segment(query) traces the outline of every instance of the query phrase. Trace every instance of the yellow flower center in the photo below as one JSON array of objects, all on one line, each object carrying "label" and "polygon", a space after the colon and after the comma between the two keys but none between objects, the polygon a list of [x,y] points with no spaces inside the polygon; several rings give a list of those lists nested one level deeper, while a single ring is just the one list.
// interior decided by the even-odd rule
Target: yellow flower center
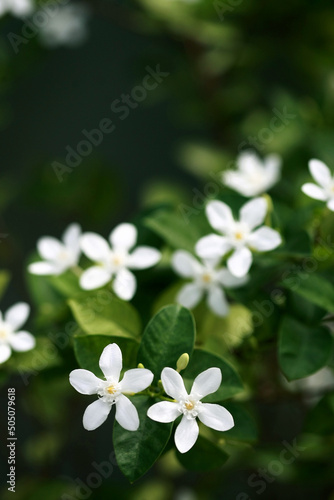
[{"label": "yellow flower center", "polygon": [[112,395],[116,393],[117,391],[116,387],[113,385],[109,385],[111,386],[107,387],[107,389],[106,389],[108,393]]},{"label": "yellow flower center", "polygon": [[185,403],[185,405],[186,409],[190,411],[194,409],[194,405],[195,406],[193,402],[192,402],[189,401]]},{"label": "yellow flower center", "polygon": [[210,283],[212,280],[212,278],[210,274],[208,273],[206,273],[202,275],[202,279],[204,283]]},{"label": "yellow flower center", "polygon": [[235,234],[235,238],[240,241],[241,240],[243,239],[243,233],[241,232],[236,232]]},{"label": "yellow flower center", "polygon": [[0,339],[5,339],[7,336],[7,332],[4,330],[0,330]]}]

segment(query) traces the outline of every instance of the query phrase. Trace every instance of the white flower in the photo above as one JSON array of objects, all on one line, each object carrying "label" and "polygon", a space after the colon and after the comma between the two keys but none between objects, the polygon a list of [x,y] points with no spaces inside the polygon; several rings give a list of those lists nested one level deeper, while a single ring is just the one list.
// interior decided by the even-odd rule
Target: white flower
[{"label": "white flower", "polygon": [[71,4],[72,5],[58,6],[57,11],[50,16],[47,23],[40,28],[40,37],[44,45],[49,47],[66,46],[77,46],[81,44],[86,40],[88,35],[87,24],[89,12],[85,5]]},{"label": "white flower", "polygon": [[29,265],[28,269],[30,273],[40,275],[58,275],[77,265],[80,255],[80,243],[81,229],[78,224],[71,224],[66,230],[63,235],[62,242],[52,237],[43,237],[37,241],[37,245],[38,251],[40,255],[45,261],[33,263]]},{"label": "white flower", "polygon": [[22,352],[30,350],[35,347],[35,338],[28,332],[19,330],[26,321],[30,312],[30,308],[28,304],[22,302],[14,305],[6,312],[3,319],[2,313],[0,311],[0,363],[5,362],[11,355],[12,348],[15,351]]},{"label": "white flower", "polygon": [[172,368],[167,367],[162,370],[161,379],[165,392],[176,401],[172,402],[165,401],[154,404],[148,411],[148,416],[152,419],[159,422],[166,423],[172,422],[182,415],[182,420],[176,429],[174,438],[177,449],[182,453],[189,451],[194,445],[198,437],[199,429],[196,419],[198,418],[202,423],[211,428],[220,431],[226,431],[230,429],[234,426],[234,421],[232,415],[223,407],[217,404],[202,403],[201,399],[208,395],[217,391],[221,384],[222,377],[220,368],[210,368],[198,375],[194,381],[190,394],[187,394],[181,375]]},{"label": "white flower", "polygon": [[229,288],[234,288],[244,285],[248,280],[248,276],[238,278],[231,274],[229,270],[224,267],[216,267],[221,259],[204,259],[202,264],[193,256],[188,252],[181,250],[174,253],[172,260],[172,266],[175,272],[184,278],[192,279],[191,283],[185,285],[178,294],[177,298],[177,302],[190,309],[194,308],[202,299],[204,294],[207,294],[207,305],[217,315],[223,317],[228,315],[229,309],[229,305],[225,296],[224,287]]},{"label": "white flower", "polygon": [[9,13],[16,16],[20,17],[25,16],[31,13],[34,9],[34,4],[32,0],[0,0],[0,16]]},{"label": "white flower", "polygon": [[263,161],[253,152],[246,151],[240,154],[236,160],[237,166],[237,170],[228,170],[222,173],[225,185],[247,197],[252,197],[260,195],[266,192],[279,181],[281,168],[281,158],[277,155],[273,154],[266,156]]},{"label": "white flower", "polygon": [[117,296],[124,300],[131,300],[136,291],[136,278],[129,269],[145,269],[153,266],[160,260],[161,256],[160,252],[154,248],[146,246],[139,246],[130,253],[130,250],[135,246],[137,239],[137,231],[134,225],[125,223],[118,226],[112,231],[109,237],[110,245],[104,238],[97,234],[93,233],[85,233],[81,239],[81,246],[82,250],[88,258],[97,263],[97,265],[87,269],[81,276],[80,281],[80,285],[83,289],[88,290],[95,289],[105,285],[114,277],[113,289]]},{"label": "white flower", "polygon": [[234,251],[227,261],[227,267],[232,274],[237,277],[242,277],[247,274],[251,266],[253,259],[251,249],[259,251],[267,251],[272,250],[281,244],[282,240],[280,235],[277,231],[265,226],[257,227],[263,224],[267,210],[267,201],[263,198],[256,198],[244,204],[240,211],[240,221],[235,221],[231,210],[225,203],[218,201],[209,202],[206,208],[206,213],[211,226],[216,230],[223,234],[223,236],[212,234],[202,238],[198,242],[196,246],[196,252],[201,258],[210,259],[221,258],[233,249]]},{"label": "white flower", "polygon": [[100,379],[91,372],[84,369],[77,369],[71,372],[69,380],[71,384],[79,393],[87,395],[97,394],[99,396],[98,400],[89,405],[85,411],[83,418],[83,425],[86,430],[94,430],[105,422],[114,404],[116,407],[116,412],[115,417],[118,423],[125,429],[131,431],[136,431],[139,426],[139,419],[137,410],[131,401],[124,395],[140,392],[149,387],[153,379],[153,375],[151,371],[143,368],[133,369],[126,371],[122,380],[119,381],[120,375],[122,368],[122,354],[120,349],[117,344],[109,344],[103,351],[99,361],[99,365],[105,377],[105,380]]},{"label": "white flower", "polygon": [[322,161],[315,159],[309,160],[309,169],[312,176],[317,183],[318,184],[311,183],[307,183],[302,186],[302,190],[305,194],[314,199],[323,201],[327,202],[327,207],[332,211],[334,211],[334,175],[333,177],[330,170]]}]

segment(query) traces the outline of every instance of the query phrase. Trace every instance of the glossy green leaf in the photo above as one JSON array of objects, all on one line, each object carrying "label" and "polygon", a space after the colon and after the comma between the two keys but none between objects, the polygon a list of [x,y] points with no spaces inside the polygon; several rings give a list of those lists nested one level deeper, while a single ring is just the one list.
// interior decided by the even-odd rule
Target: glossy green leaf
[{"label": "glossy green leaf", "polygon": [[79,300],[69,300],[68,302],[74,316],[83,330],[89,334],[110,335],[120,337],[128,337],[132,338],[138,336],[141,331],[141,324],[139,315],[135,308],[130,304],[119,299],[110,292],[102,290],[97,292],[89,294]]},{"label": "glossy green leaf", "polygon": [[134,368],[136,365],[136,359],[138,348],[138,344],[136,340],[124,338],[102,335],[78,335],[73,339],[76,358],[81,368],[91,371],[98,376],[103,375],[99,367],[99,359],[104,348],[111,343],[117,343],[122,352],[123,358],[123,368]]},{"label": "glossy green leaf", "polygon": [[279,363],[282,370],[288,380],[293,380],[305,377],[314,373],[324,366],[327,362],[331,354],[333,346],[333,340],[330,333],[327,328],[311,326],[306,325],[286,315],[282,321],[279,333]]},{"label": "glossy green leaf", "polygon": [[282,282],[283,286],[291,290],[316,305],[330,312],[334,312],[334,285],[329,281],[323,277],[313,272],[307,273],[307,267],[306,270],[299,272],[293,270],[285,276]]},{"label": "glossy green leaf", "polygon": [[124,475],[128,478],[130,482],[134,482],[146,473],[153,465],[162,453],[168,442],[172,431],[172,424],[164,424],[153,421],[147,417],[147,411],[151,405],[156,401],[146,396],[136,396],[130,399],[135,405],[137,409],[140,421],[140,427],[136,432],[124,430],[115,420],[113,435],[113,441],[117,462]]},{"label": "glossy green leaf", "polygon": [[206,472],[217,469],[223,466],[226,461],[228,460],[229,456],[223,449],[207,439],[203,436],[199,436],[194,446],[186,453],[182,454],[178,451],[176,452],[178,460],[186,469],[191,471]]},{"label": "glossy green leaf", "polygon": [[175,369],[177,360],[184,352],[190,355],[193,349],[195,338],[195,325],[193,317],[189,310],[179,305],[171,305],[162,309],[152,318],[144,332],[141,344],[139,350],[137,360],[154,373],[156,380],[159,380],[163,368],[169,366]]},{"label": "glossy green leaf", "polygon": [[248,411],[239,403],[229,401],[221,404],[232,414],[234,420],[235,426],[228,431],[222,433],[214,430],[215,435],[219,436],[224,439],[233,440],[252,443],[258,439],[258,432],[257,427],[255,421]]},{"label": "glossy green leaf", "polygon": [[217,392],[206,397],[203,401],[208,402],[216,402],[225,400],[241,392],[244,388],[239,376],[233,367],[226,361],[222,358],[208,352],[199,349],[195,349],[191,357],[190,362],[186,370],[182,374],[188,388],[190,389],[193,381],[200,373],[211,367],[217,367],[221,369],[222,375],[222,383]]}]

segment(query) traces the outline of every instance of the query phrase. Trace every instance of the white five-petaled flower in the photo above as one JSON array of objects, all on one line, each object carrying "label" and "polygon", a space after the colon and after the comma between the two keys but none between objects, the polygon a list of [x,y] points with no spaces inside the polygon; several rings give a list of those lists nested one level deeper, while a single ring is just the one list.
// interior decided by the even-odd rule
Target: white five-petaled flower
[{"label": "white five-petaled flower", "polygon": [[241,209],[239,221],[236,221],[229,206],[220,201],[215,201],[209,202],[206,208],[206,214],[211,225],[215,230],[219,231],[222,235],[211,234],[200,239],[196,246],[196,252],[201,258],[212,259],[222,257],[232,250],[234,251],[227,261],[227,267],[232,274],[237,277],[242,277],[247,274],[251,266],[253,259],[251,249],[259,251],[267,251],[272,250],[281,244],[282,240],[280,234],[276,231],[266,226],[257,227],[263,224],[268,208],[267,201],[263,198],[256,198],[246,203]]},{"label": "white five-petaled flower", "polygon": [[153,266],[158,263],[161,257],[161,253],[156,249],[148,246],[139,246],[130,253],[130,250],[135,246],[137,239],[137,231],[135,226],[131,224],[125,223],[117,226],[111,233],[109,237],[110,245],[104,238],[97,234],[93,233],[85,233],[81,239],[81,248],[85,255],[97,264],[83,272],[80,279],[80,286],[86,290],[96,289],[105,285],[114,277],[115,278],[112,284],[113,289],[117,296],[124,300],[131,300],[135,294],[137,285],[135,275],[128,269],[145,269]]},{"label": "white five-petaled flower", "polygon": [[321,160],[313,159],[309,161],[309,169],[312,176],[317,183],[318,184],[311,183],[307,183],[302,186],[302,190],[305,194],[314,199],[323,201],[327,202],[327,207],[332,211],[334,211],[334,177],[331,172],[327,165],[320,161]]},{"label": "white five-petaled flower", "polygon": [[172,422],[182,415],[182,419],[176,429],[174,438],[177,449],[182,453],[189,451],[194,445],[198,437],[199,429],[196,419],[198,418],[202,423],[211,428],[220,431],[226,431],[230,429],[234,426],[234,421],[232,415],[223,407],[217,404],[204,403],[200,401],[206,396],[217,391],[221,384],[222,379],[221,370],[218,368],[210,368],[200,374],[195,378],[190,394],[186,391],[182,377],[178,372],[168,367],[163,369],[161,375],[161,379],[165,392],[176,401],[173,402],[165,401],[157,403],[150,407],[147,414],[153,420],[164,423],[168,423]]},{"label": "white five-petaled flower", "polygon": [[5,313],[4,318],[0,311],[0,363],[4,362],[11,356],[12,348],[14,351],[23,352],[33,349],[35,345],[35,338],[28,332],[19,330],[26,321],[29,315],[30,309],[28,304],[22,302],[14,305]]},{"label": "white five-petaled flower", "polygon": [[[87,24],[89,16],[89,11],[86,5],[80,4],[69,4],[71,5],[58,6],[57,11],[50,16],[47,23],[40,28],[40,36],[42,43],[46,46],[51,48],[61,46],[66,46],[75,47],[81,45],[88,38],[88,31]],[[43,8],[41,10],[43,13]]]},{"label": "white five-petaled flower", "polygon": [[57,275],[61,274],[70,268],[77,265],[80,255],[80,243],[81,229],[78,224],[71,224],[66,230],[63,235],[62,242],[53,237],[43,237],[37,241],[37,245],[38,251],[41,257],[46,260],[39,262],[33,263],[29,265],[28,269],[30,273],[40,275]]},{"label": "white five-petaled flower", "polygon": [[172,259],[172,266],[175,272],[184,278],[190,279],[193,281],[183,286],[177,296],[177,302],[190,309],[194,308],[202,299],[204,294],[207,294],[207,303],[209,308],[217,315],[223,317],[228,315],[229,309],[229,305],[225,296],[224,288],[233,288],[240,287],[248,281],[248,276],[239,278],[231,274],[229,270],[224,267],[217,267],[221,259],[204,259],[202,264],[192,255],[188,251],[179,250],[174,253]]},{"label": "white five-petaled flower", "polygon": [[6,14],[7,12],[19,17],[25,16],[32,13],[34,9],[34,5],[32,0],[0,0],[0,16]]},{"label": "white five-petaled flower", "polygon": [[222,174],[225,185],[247,197],[251,197],[258,196],[266,192],[280,180],[281,160],[280,156],[273,154],[266,156],[262,161],[255,152],[246,151],[241,153],[236,160],[237,168],[236,170],[227,170]]},{"label": "white five-petaled flower", "polygon": [[125,372],[122,381],[119,380],[122,367],[122,354],[120,349],[117,344],[109,344],[103,351],[99,361],[99,365],[105,377],[105,380],[100,379],[91,372],[84,369],[76,369],[70,373],[70,383],[79,393],[87,395],[97,394],[100,398],[88,406],[83,417],[83,425],[86,430],[94,430],[104,423],[108,416],[113,405],[117,406],[115,417],[118,423],[125,429],[131,431],[136,431],[140,424],[137,409],[125,394],[132,394],[143,391],[152,384],[153,376],[152,371],[142,368],[132,369]]}]

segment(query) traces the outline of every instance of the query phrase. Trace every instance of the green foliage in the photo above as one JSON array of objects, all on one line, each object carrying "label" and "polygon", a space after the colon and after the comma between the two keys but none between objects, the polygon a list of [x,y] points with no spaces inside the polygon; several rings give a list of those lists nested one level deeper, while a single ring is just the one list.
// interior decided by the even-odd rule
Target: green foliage
[{"label": "green foliage", "polygon": [[187,470],[199,472],[205,472],[221,468],[229,458],[229,455],[216,443],[212,442],[200,435],[194,447],[189,452],[182,454],[177,451],[177,457],[180,462]]},{"label": "green foliage", "polygon": [[333,345],[333,340],[330,333],[327,328],[321,327],[308,326],[286,315],[282,321],[279,333],[279,362],[282,370],[288,380],[293,380],[305,377],[314,373],[324,366],[328,361],[332,351]]},{"label": "green foliage", "polygon": [[140,396],[131,399],[137,409],[140,421],[140,426],[138,430],[134,432],[127,431],[115,422],[113,434],[113,440],[116,457],[118,464],[124,475],[128,478],[130,482],[134,482],[149,470],[162,453],[169,440],[172,428],[172,424],[162,424],[149,419],[146,414],[148,409],[152,404],[152,399],[144,396]]}]

